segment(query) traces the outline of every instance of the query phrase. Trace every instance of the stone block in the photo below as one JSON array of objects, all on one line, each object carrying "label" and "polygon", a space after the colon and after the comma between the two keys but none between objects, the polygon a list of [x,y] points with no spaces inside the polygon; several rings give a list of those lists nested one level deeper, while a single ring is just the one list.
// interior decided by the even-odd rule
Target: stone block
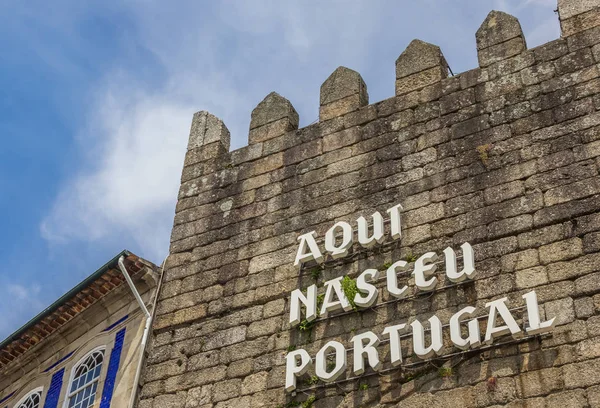
[{"label": "stone block", "polygon": [[247,337],[250,339],[274,334],[281,330],[283,326],[283,320],[281,316],[277,316],[272,318],[264,318],[260,321],[254,322],[248,327]]},{"label": "stone block", "polygon": [[193,388],[188,390],[186,399],[185,404],[185,408],[203,408],[208,405],[212,402],[212,385],[205,385],[205,386]]},{"label": "stone block", "polygon": [[558,59],[554,62],[556,69],[557,75],[562,75],[579,71],[594,64],[595,62],[594,58],[590,49],[586,48],[571,53],[564,56]]},{"label": "stone block", "polygon": [[568,389],[578,388],[592,386],[600,383],[600,376],[596,375],[600,369],[600,359],[594,359],[583,362],[568,364],[563,367],[564,386]]},{"label": "stone block", "polygon": [[521,54],[526,50],[526,44],[522,37],[518,37],[503,43],[492,46],[478,51],[479,66],[483,67],[487,67],[493,64]]},{"label": "stone block", "polygon": [[593,298],[589,297],[583,297],[574,300],[574,305],[575,313],[577,318],[586,318],[592,316],[595,312],[595,307],[594,303]]},{"label": "stone block", "polygon": [[597,141],[582,145],[577,146],[573,149],[575,160],[582,160],[596,157],[600,155],[600,141]]},{"label": "stone block", "polygon": [[252,112],[250,126],[250,130],[257,128],[286,118],[291,126],[297,129],[298,125],[299,117],[295,109],[289,101],[275,92],[272,92],[262,100]]},{"label": "stone block", "polygon": [[587,401],[586,394],[584,390],[579,389],[577,390],[561,392],[551,395],[546,398],[546,406],[551,407],[583,407],[587,405]]},{"label": "stone block", "polygon": [[600,232],[594,232],[596,233],[591,233],[584,236],[583,241],[583,251],[584,253],[588,253],[599,252],[600,250]]},{"label": "stone block", "polygon": [[548,283],[548,278],[546,268],[542,266],[530,268],[529,269],[519,270],[516,273],[516,285],[518,289],[532,288],[538,286]]},{"label": "stone block", "polygon": [[157,396],[154,400],[154,406],[164,408],[179,408],[184,406],[186,399],[186,392],[178,392],[177,394],[161,395]]},{"label": "stone block", "polygon": [[500,262],[502,272],[512,272],[520,270],[525,269],[531,268],[540,264],[539,260],[538,251],[535,249],[530,249],[523,251],[510,253],[501,257]]},{"label": "stone block", "polygon": [[584,13],[600,6],[600,0],[558,0],[558,7],[559,17],[561,21],[563,21],[580,14]]},{"label": "stone block", "polygon": [[582,276],[596,271],[600,271],[600,267],[597,262],[600,262],[600,254],[594,253],[574,259],[568,262],[560,262],[548,265],[547,269],[550,281],[557,281]]},{"label": "stone block", "polygon": [[491,204],[497,203],[513,198],[517,197],[525,193],[525,189],[522,181],[517,180],[504,184],[502,184],[488,188],[484,192],[484,196],[486,203]]},{"label": "stone block", "polygon": [[596,8],[586,12],[575,16],[569,19],[561,21],[561,27],[563,35],[569,41],[569,45],[573,51],[574,50],[583,47],[594,45],[597,41],[594,41],[598,34],[598,26],[600,26],[600,8]]},{"label": "stone block", "polygon": [[414,154],[408,155],[402,158],[402,164],[404,170],[410,170],[416,167],[422,167],[428,163],[434,162],[437,158],[437,151],[433,148],[430,148]]},{"label": "stone block", "polygon": [[[596,272],[581,277],[576,280],[575,283],[576,294],[580,295],[583,294],[587,294],[589,295],[594,294],[600,291],[600,273]],[[594,269],[598,269],[597,265]]]},{"label": "stone block", "polygon": [[398,58],[396,62],[396,95],[403,95],[426,87],[441,81],[448,77],[448,66],[443,56],[439,47],[419,40],[413,40],[402,54]]},{"label": "stone block", "polygon": [[548,190],[544,195],[544,199],[546,206],[551,206],[597,194],[600,193],[600,180],[596,177],[584,180]]},{"label": "stone block", "polygon": [[426,87],[437,83],[447,76],[447,70],[442,67],[434,67],[408,76],[397,79],[395,83],[396,95],[403,95]]},{"label": "stone block", "polygon": [[341,147],[352,145],[356,143],[360,140],[360,133],[358,128],[354,127],[353,128],[342,130],[342,131],[327,135],[323,139],[323,152],[327,152],[337,150],[343,148]]},{"label": "stone block", "polygon": [[517,37],[523,37],[523,33],[519,21],[513,16],[503,12],[497,11],[491,11],[486,18],[478,30],[476,34],[477,49],[480,50],[503,43]]},{"label": "stone block", "polygon": [[409,45],[403,53],[398,58],[396,62],[396,79],[400,79],[432,68],[441,67],[446,68],[447,66],[441,51],[438,46],[416,39],[409,44]]},{"label": "stone block", "polygon": [[542,246],[539,249],[540,260],[542,264],[546,264],[574,258],[582,254],[582,240],[579,238],[573,238],[571,239],[565,240]]},{"label": "stone block", "polygon": [[481,67],[485,67],[494,63],[515,56],[527,49],[520,23],[516,18],[503,12],[495,11],[491,11],[476,33],[476,38],[479,62]]},{"label": "stone block", "polygon": [[568,45],[566,40],[561,38],[535,48],[532,51],[536,60],[538,63],[551,61],[559,58],[569,52]]},{"label": "stone block", "polygon": [[217,142],[226,151],[228,151],[230,146],[230,135],[229,131],[225,125],[220,119],[206,111],[201,111],[194,114],[191,127],[187,149],[190,150],[198,148],[202,146],[207,146]]},{"label": "stone block", "polygon": [[359,109],[359,108],[368,104],[368,98],[367,87],[359,73],[345,67],[338,67],[327,79],[322,85],[320,91],[320,112],[319,117],[321,121],[328,120]]},{"label": "stone block", "polygon": [[600,408],[600,386],[594,386],[587,389],[587,395],[588,401],[590,408]]},{"label": "stone block", "polygon": [[525,69],[520,72],[522,80],[524,85],[529,86],[537,84],[552,79],[555,75],[555,68],[554,64],[550,62],[539,64]]},{"label": "stone block", "polygon": [[214,384],[212,392],[213,396],[213,402],[217,402],[226,400],[237,397],[240,395],[242,380],[240,379],[233,379],[217,382],[219,383]]},{"label": "stone block", "polygon": [[295,128],[290,122],[288,118],[283,118],[266,124],[262,126],[249,130],[249,143],[254,144],[258,144],[265,141],[274,140],[290,131],[297,129],[297,124]]},{"label": "stone block", "polygon": [[204,345],[203,350],[207,351],[227,346],[241,342],[246,339],[246,334],[247,330],[246,326],[238,326],[226,330],[213,333],[204,341]]},{"label": "stone block", "polygon": [[546,317],[547,319],[556,318],[555,323],[556,326],[563,325],[571,322],[575,320],[575,315],[573,299],[569,297],[545,303],[544,306]]},{"label": "stone block", "polygon": [[515,378],[517,387],[517,392],[520,397],[525,398],[548,394],[552,392],[562,390],[564,386],[560,368],[548,368],[539,370],[522,373]]},{"label": "stone block", "polygon": [[245,377],[249,375],[253,372],[254,366],[254,358],[248,358],[246,359],[237,361],[233,364],[229,365],[227,372],[227,377],[230,378],[241,377]]},{"label": "stone block", "polygon": [[244,395],[253,394],[262,391],[266,390],[268,385],[267,383],[268,379],[268,372],[264,371],[246,377],[243,381],[241,389],[241,394]]},{"label": "stone block", "polygon": [[186,369],[194,371],[218,365],[219,361],[219,355],[218,351],[209,351],[209,352],[197,354],[190,357],[188,361]]},{"label": "stone block", "polygon": [[522,81],[520,72],[501,77],[495,80],[486,82],[476,86],[476,93],[478,102],[484,102],[491,99],[495,99],[507,94],[517,91],[522,88]]},{"label": "stone block", "polygon": [[488,224],[488,238],[497,238],[509,235],[514,235],[524,231],[530,230],[533,224],[533,216],[529,214],[525,214],[516,217],[505,219]]}]

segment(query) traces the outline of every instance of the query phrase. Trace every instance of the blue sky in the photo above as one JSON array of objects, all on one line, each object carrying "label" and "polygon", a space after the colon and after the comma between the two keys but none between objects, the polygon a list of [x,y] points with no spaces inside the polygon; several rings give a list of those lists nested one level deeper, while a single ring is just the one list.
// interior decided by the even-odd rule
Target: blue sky
[{"label": "blue sky", "polygon": [[371,103],[386,99],[394,94],[394,61],[414,37],[439,45],[455,74],[477,67],[474,33],[492,8],[509,12],[520,19],[530,48],[560,37],[555,0],[401,0],[289,1],[174,1],[132,0],[120,2],[54,0],[50,2],[5,0],[0,3],[0,283],[0,338],[4,338],[124,248],[159,264],[166,256],[187,136],[193,111],[207,110],[223,119],[232,133],[232,149],[246,145],[251,110],[271,91],[277,91],[295,104],[302,127],[318,119],[319,86],[337,66],[343,65],[359,71],[367,83]]}]

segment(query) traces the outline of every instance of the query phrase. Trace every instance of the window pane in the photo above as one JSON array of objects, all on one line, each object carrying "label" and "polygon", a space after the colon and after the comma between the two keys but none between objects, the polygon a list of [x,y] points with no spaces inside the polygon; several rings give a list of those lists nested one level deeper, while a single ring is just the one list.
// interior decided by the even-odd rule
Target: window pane
[{"label": "window pane", "polygon": [[93,353],[84,359],[76,369],[74,377],[70,388],[69,397],[69,408],[87,408],[92,407],[95,399],[99,376],[101,372],[104,355],[104,351],[99,351]]},{"label": "window pane", "polygon": [[41,392],[37,392],[33,393],[20,403],[16,408],[40,408],[40,406]]}]

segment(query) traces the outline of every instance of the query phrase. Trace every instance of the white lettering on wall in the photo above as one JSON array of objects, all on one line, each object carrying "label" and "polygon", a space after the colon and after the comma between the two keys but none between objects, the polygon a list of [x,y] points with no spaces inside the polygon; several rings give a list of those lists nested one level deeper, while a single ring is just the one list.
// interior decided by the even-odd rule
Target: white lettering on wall
[{"label": "white lettering on wall", "polygon": [[450,326],[451,340],[454,345],[460,349],[465,350],[471,348],[478,347],[481,343],[481,339],[478,320],[474,318],[468,321],[467,325],[468,333],[467,337],[463,339],[461,332],[461,322],[463,317],[473,317],[476,310],[474,307],[469,306],[462,309],[451,317],[450,322]]},{"label": "white lettering on wall", "polygon": [[[438,355],[443,347],[443,337],[442,324],[438,316],[434,315],[428,319],[429,335],[425,336],[427,329],[419,320],[415,320],[408,325],[404,323],[385,327],[381,334],[388,337],[390,350],[389,357],[392,366],[399,366],[402,362],[401,338],[407,327],[412,328],[413,353],[422,359],[427,359]],[[460,349],[475,349],[481,345],[479,321],[475,316],[476,308],[468,306],[455,313],[450,320],[450,337],[453,345]],[[343,345],[336,341],[330,341],[321,348],[315,357],[315,373],[317,377],[327,382],[335,381],[346,369],[347,359],[347,351]],[[375,333],[368,331],[352,337],[353,353],[353,375],[361,375],[366,371],[367,365],[377,372],[384,366],[377,349],[380,339]],[[486,303],[488,310],[488,320],[485,338],[489,343],[502,334],[518,335],[522,331],[507,306],[507,297]],[[305,350],[295,350],[287,354],[286,391],[295,389],[296,377],[303,375],[312,364]],[[537,299],[535,292],[532,291],[522,296],[526,301],[528,320],[528,333],[540,334],[552,331],[554,319],[543,322],[539,319]],[[461,325],[467,323],[467,336],[465,338],[461,332]],[[496,320],[499,315],[504,320],[505,325],[498,326]]]},{"label": "white lettering on wall", "polygon": [[[504,334],[510,333],[514,336],[522,332],[517,323],[506,305],[507,298],[505,297],[485,304],[486,308],[489,308],[489,312],[487,328],[485,338],[486,343],[492,343],[493,339]],[[506,324],[497,327],[497,321],[498,313],[505,323]]]},{"label": "white lettering on wall", "polygon": [[304,305],[306,320],[310,322],[317,318],[317,286],[313,284],[307,288],[307,293],[305,296],[300,289],[296,289],[291,293],[290,306],[290,324],[295,325],[299,324],[302,320],[301,315],[301,308],[300,304]]},{"label": "white lettering on wall", "polygon": [[353,373],[356,375],[362,375],[365,370],[365,366],[364,361],[366,356],[369,365],[373,370],[378,371],[380,370],[382,365],[376,348],[379,344],[380,340],[373,332],[369,331],[355,336],[352,339],[354,349],[353,358]]},{"label": "white lettering on wall", "polygon": [[437,265],[433,263],[438,259],[438,255],[432,252],[428,252],[416,260],[413,274],[417,288],[423,291],[430,291],[434,289],[438,281],[436,277],[427,278],[431,276],[437,269]]},{"label": "white lettering on wall", "polygon": [[369,236],[369,232],[368,223],[366,219],[362,216],[357,219],[358,229],[358,241],[360,245],[366,248],[372,248],[375,244],[384,242],[384,221],[383,217],[379,212],[375,212],[372,216],[373,224],[373,234]]},{"label": "white lettering on wall", "polygon": [[[346,356],[346,349],[342,344],[336,341],[328,341],[319,351],[316,356],[315,373],[320,379],[326,382],[331,382],[336,380],[345,371],[347,363]],[[327,357],[332,352],[334,356],[334,365],[330,372],[328,370],[328,361]]]},{"label": "white lettering on wall", "polygon": [[383,332],[384,335],[388,335],[390,340],[390,348],[391,362],[393,366],[397,366],[401,364],[403,360],[402,359],[401,345],[400,332],[405,330],[407,324],[398,324],[400,325],[389,326],[384,329]]},{"label": "white lettering on wall", "polygon": [[401,260],[396,262],[390,266],[387,270],[386,274],[387,282],[387,290],[393,297],[401,299],[407,295],[408,286],[406,284],[401,288],[398,287],[397,276],[398,271],[405,271],[408,264],[406,261]]},{"label": "white lettering on wall", "polygon": [[[326,231],[325,240],[325,252],[329,254],[333,259],[341,258],[347,255],[354,241],[354,233],[351,225],[344,221],[339,221]],[[373,234],[369,234],[369,225],[367,219],[362,216],[357,219],[357,231],[358,241],[360,245],[366,248],[370,248],[385,241],[384,224],[383,216],[378,212],[371,214]],[[299,244],[294,264],[295,266],[299,266],[304,263],[314,260],[319,263],[323,262],[325,258],[324,254],[320,250],[316,241],[316,232],[312,231],[298,237]],[[401,238],[401,214],[402,206],[399,204],[387,210],[390,217],[390,237],[394,240]]]},{"label": "white lettering on wall", "polygon": [[[526,302],[527,318],[522,329],[508,307],[506,297],[489,302],[484,305],[488,310],[484,342],[491,345],[496,338],[509,334],[516,338],[525,331],[528,335],[548,333],[554,329],[555,318],[543,321],[541,317],[536,292],[532,291],[521,296]],[[290,322],[292,326],[300,324],[303,318],[310,323],[319,317],[325,318],[333,311],[351,311],[353,307],[342,287],[342,276],[324,282],[322,304],[318,311],[319,291],[315,283],[306,289],[306,294],[299,289],[292,291],[290,298]],[[427,329],[419,320],[385,327],[381,334],[389,338],[389,361],[394,368],[403,362],[401,340],[409,326],[412,331],[412,351],[418,358],[427,359],[440,354],[443,348],[443,324],[437,315],[429,317]],[[378,285],[380,269],[365,269],[356,279],[356,292],[352,300],[357,308],[373,308],[379,296],[379,290],[385,288],[392,297],[403,300],[409,293],[409,284],[399,285],[399,273],[405,275],[408,282],[408,261],[399,260],[387,267],[384,285]],[[480,325],[476,307],[466,306],[450,317],[449,327],[451,344],[462,350],[475,349],[482,344]],[[316,354],[314,368],[317,377],[326,382],[333,382],[345,372],[347,365],[347,351],[343,344],[337,341],[329,341]],[[383,364],[377,348],[381,340],[372,330],[356,335],[351,339],[353,356],[353,375],[362,375],[368,366],[375,371],[382,370]],[[460,247],[462,254],[462,268],[459,272],[456,252],[450,247],[443,249],[447,281],[457,283],[474,278],[476,274],[474,253],[471,245],[466,241]],[[339,221],[326,232],[324,246],[327,255],[334,259],[346,256],[355,241],[350,223]],[[438,255],[432,251],[417,258],[411,275],[414,279],[414,286],[417,290],[426,292],[436,290],[439,281],[436,276]],[[297,378],[307,373],[314,365],[307,351],[300,349],[291,351],[286,356],[285,390],[290,392],[296,389]],[[372,216],[372,234],[367,221],[364,217],[358,217],[358,243],[366,249],[384,241],[384,219],[377,211]],[[310,261],[323,262],[325,258],[316,241],[316,231],[298,236],[299,245],[294,264],[298,265]],[[390,235],[394,240],[401,237],[401,204],[386,210],[390,216]],[[500,316],[504,324],[497,323]]]},{"label": "white lettering on wall", "polygon": [[404,208],[399,204],[387,210],[387,212],[390,216],[390,221],[391,235],[392,239],[396,240],[401,238],[402,225],[401,222],[401,210]]},{"label": "white lettering on wall", "polygon": [[306,234],[304,234],[298,237],[298,241],[300,242],[294,264],[296,266],[301,265],[301,263],[306,262],[313,260],[320,263],[324,261],[324,258],[315,240],[316,231],[313,231]]},{"label": "white lettering on wall", "polygon": [[290,392],[296,389],[296,378],[306,373],[312,367],[312,361],[308,353],[304,349],[300,349],[289,352],[286,357],[286,380],[285,391]]},{"label": "white lettering on wall", "polygon": [[347,312],[353,309],[350,303],[342,289],[341,284],[342,277],[340,277],[335,279],[325,282],[325,287],[326,289],[320,313],[321,317],[326,317],[330,312],[342,309]]},{"label": "white lettering on wall", "polygon": [[370,282],[377,279],[379,276],[379,270],[375,269],[366,269],[362,274],[358,276],[357,281],[357,288],[359,292],[355,295],[354,302],[356,305],[365,308],[372,306],[377,300],[378,294],[378,290],[376,286]]},{"label": "white lettering on wall", "polygon": [[453,282],[460,282],[466,279],[473,279],[475,272],[474,256],[472,248],[470,244],[467,242],[461,245],[461,248],[463,256],[463,267],[462,271],[458,272],[457,269],[456,255],[454,251],[451,247],[446,248],[444,251],[446,266],[446,274],[449,280]]},{"label": "white lettering on wall", "polygon": [[522,296],[526,301],[529,326],[525,329],[528,334],[537,334],[548,331],[548,330],[553,328],[556,318],[552,318],[552,319],[548,321],[542,322],[539,315],[539,309],[536,292],[532,291]]},{"label": "white lettering on wall", "polygon": [[[328,230],[325,237],[325,248],[331,255],[333,259],[341,258],[346,256],[353,243],[353,231],[351,225],[341,220]],[[341,243],[337,244],[338,230],[341,230]]]},{"label": "white lettering on wall", "polygon": [[430,327],[430,340],[431,344],[429,346],[425,346],[426,341],[425,338],[425,329],[421,322],[417,320],[414,321],[410,324],[413,331],[413,348],[416,355],[423,359],[429,358],[436,354],[443,348],[443,343],[442,324],[438,317],[434,315],[428,319]]}]

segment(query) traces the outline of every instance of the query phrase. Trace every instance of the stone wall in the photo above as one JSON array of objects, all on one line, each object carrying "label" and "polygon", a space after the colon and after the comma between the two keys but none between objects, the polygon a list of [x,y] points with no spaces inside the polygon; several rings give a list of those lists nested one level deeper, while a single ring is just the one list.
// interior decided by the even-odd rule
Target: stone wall
[{"label": "stone wall", "polygon": [[[289,101],[272,92],[252,112],[248,146],[229,153],[229,133],[223,122],[206,111],[194,114],[167,263],[141,395],[140,408],[189,407],[362,407],[425,406],[474,407],[600,407],[600,70],[600,0],[559,0],[562,39],[528,50],[518,19],[501,12],[491,12],[476,34],[479,68],[451,77],[440,48],[415,39],[396,61],[396,96],[369,106],[366,86],[358,73],[340,66],[321,86],[320,122],[298,130],[298,115]],[[354,334],[369,330],[380,333],[384,326],[429,318],[434,312],[446,324],[452,314],[467,305],[475,305],[483,316],[486,302],[506,296],[514,309],[523,305],[522,294],[534,289],[546,317],[557,317],[554,334],[506,340],[506,344],[464,352],[448,347],[438,360],[422,361],[409,357],[403,366],[378,373],[368,370],[362,377],[325,385],[306,374],[294,395],[284,391],[286,353],[302,346],[312,356],[332,338],[348,345]],[[465,241],[473,244],[477,273],[476,279],[396,302],[383,292],[375,308],[318,319],[308,331],[288,325],[289,292],[339,276],[356,276],[367,268],[415,258],[430,250],[439,253],[448,246],[458,249]],[[401,203],[404,236],[367,251],[356,247],[351,258],[325,263],[323,268],[293,266],[298,235],[314,230],[320,238],[336,220],[352,221]]]}]

